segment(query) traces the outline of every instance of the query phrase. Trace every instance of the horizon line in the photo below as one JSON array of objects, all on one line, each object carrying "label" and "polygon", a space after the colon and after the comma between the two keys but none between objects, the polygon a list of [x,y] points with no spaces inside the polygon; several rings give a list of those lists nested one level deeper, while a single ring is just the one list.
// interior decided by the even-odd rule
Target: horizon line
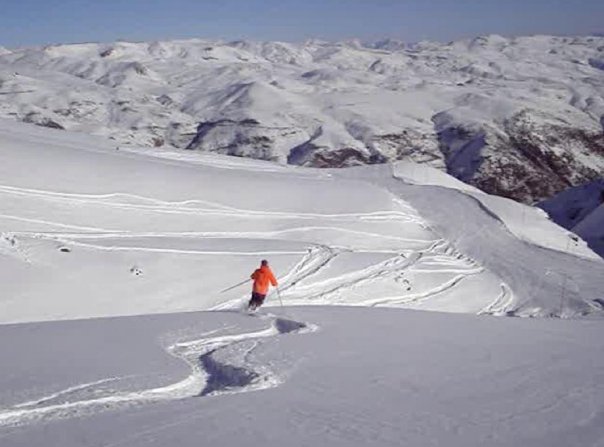
[{"label": "horizon line", "polygon": [[566,33],[547,34],[543,33],[525,34],[507,34],[497,33],[477,34],[450,40],[427,39],[415,40],[406,40],[394,37],[385,36],[380,38],[372,39],[364,39],[353,37],[338,39],[326,39],[318,37],[310,37],[304,40],[266,39],[238,38],[232,39],[204,37],[172,37],[153,39],[148,40],[144,39],[139,40],[118,38],[114,40],[82,41],[46,43],[34,45],[29,45],[14,47],[0,45],[4,49],[14,51],[61,46],[97,44],[100,45],[104,44],[108,45],[118,43],[125,43],[138,44],[162,42],[190,41],[197,40],[226,44],[240,42],[267,43],[282,43],[298,45],[304,45],[313,41],[330,44],[337,44],[358,42],[362,45],[391,41],[411,45],[423,43],[434,43],[444,45],[456,42],[475,39],[483,37],[499,36],[508,39],[527,37],[595,37],[604,38],[604,31],[595,31],[583,34],[581,33]]}]

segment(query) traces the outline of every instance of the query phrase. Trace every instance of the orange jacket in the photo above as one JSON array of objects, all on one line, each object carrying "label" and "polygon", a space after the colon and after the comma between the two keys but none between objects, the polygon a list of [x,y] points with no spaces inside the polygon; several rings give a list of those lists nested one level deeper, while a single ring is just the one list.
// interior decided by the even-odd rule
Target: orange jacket
[{"label": "orange jacket", "polygon": [[255,270],[251,277],[254,281],[253,288],[253,292],[265,295],[267,294],[269,287],[269,283],[273,285],[273,286],[277,286],[277,281],[274,276],[271,270],[268,266],[261,266],[259,269]]}]

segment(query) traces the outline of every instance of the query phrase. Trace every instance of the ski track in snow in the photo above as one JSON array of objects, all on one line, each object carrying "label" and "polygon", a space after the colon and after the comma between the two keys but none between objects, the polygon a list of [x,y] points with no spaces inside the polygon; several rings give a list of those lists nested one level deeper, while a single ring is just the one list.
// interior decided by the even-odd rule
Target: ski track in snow
[{"label": "ski track in snow", "polygon": [[[209,201],[191,200],[171,202],[125,193],[97,194],[78,194],[12,187],[0,185],[0,193],[27,197],[77,206],[93,205],[126,210],[189,215],[230,217],[259,219],[308,220],[320,219],[335,225],[303,225],[299,222],[292,224],[292,228],[268,231],[137,232],[69,225],[61,223],[29,219],[24,220],[83,232],[21,232],[12,234],[41,239],[51,239],[68,246],[107,251],[132,251],[181,254],[186,255],[240,255],[251,256],[281,254],[302,254],[306,252],[289,250],[269,251],[202,250],[152,246],[152,242],[145,241],[145,245],[127,244],[115,244],[116,240],[176,238],[199,239],[218,238],[241,239],[281,239],[286,240],[304,238],[305,234],[324,231],[365,239],[372,238],[382,242],[406,246],[408,250],[394,249],[387,251],[393,254],[391,259],[359,270],[335,276],[309,285],[308,281],[330,264],[340,253],[347,252],[357,253],[361,250],[310,243],[309,252],[292,271],[282,278],[282,290],[288,304],[303,304],[323,302],[338,304],[337,296],[341,293],[386,277],[393,277],[414,266],[421,257],[425,263],[422,271],[429,272],[428,263],[434,266],[434,272],[458,274],[455,278],[421,293],[403,293],[399,295],[375,300],[365,299],[356,304],[363,305],[396,305],[411,304],[426,300],[457,285],[464,277],[482,272],[475,265],[468,269],[467,261],[456,252],[447,252],[447,244],[442,240],[416,239],[389,234],[338,227],[336,223],[360,221],[376,222],[384,221],[428,227],[415,210],[401,200],[392,198],[397,202],[399,210],[363,213],[320,214],[316,213],[266,212],[240,209]],[[243,298],[217,305],[214,309],[230,309],[240,307]],[[111,239],[111,244],[102,244],[103,239]],[[377,253],[381,250],[368,250]]]},{"label": "ski track in snow", "polygon": [[[485,270],[469,259],[458,254],[455,258],[443,256],[442,252],[453,249],[444,241],[439,239],[426,250],[413,252],[407,257],[398,253],[384,261],[365,268],[303,285],[298,284],[312,278],[334,261],[344,251],[325,246],[317,246],[309,250],[306,256],[282,279],[280,288],[284,301],[289,305],[328,304],[333,305],[384,306],[402,306],[423,302],[439,295],[455,287],[464,279],[484,272]],[[456,274],[453,278],[421,292],[412,292],[406,291],[394,296],[375,299],[363,299],[355,303],[338,301],[338,296],[353,293],[355,288],[370,284],[375,281],[388,279],[397,282],[402,273],[411,271],[427,273],[434,272]],[[247,301],[247,295],[215,306],[213,310],[241,309]],[[505,305],[497,306],[493,304],[479,313],[500,313]],[[434,265],[434,269],[418,268],[417,264],[420,260],[425,261],[424,265]],[[509,291],[506,285],[501,285],[504,290]],[[502,297],[498,296],[495,301],[501,301]],[[267,304],[267,306],[274,306],[277,304]]]},{"label": "ski track in snow", "polygon": [[[288,304],[349,304],[374,306],[389,305],[395,306],[412,305],[426,300],[456,286],[466,277],[485,271],[460,254],[449,244],[436,236],[432,239],[421,239],[339,226],[356,222],[386,222],[404,225],[413,225],[426,230],[430,228],[414,209],[394,195],[397,209],[377,212],[331,214],[260,211],[236,208],[220,203],[204,200],[167,201],[128,193],[85,194],[42,190],[5,185],[0,185],[0,196],[22,197],[38,201],[51,208],[71,209],[90,206],[106,208],[108,216],[114,210],[178,215],[263,220],[281,220],[291,222],[291,227],[268,231],[180,231],[156,232],[126,231],[38,219],[28,216],[0,215],[0,217],[49,227],[49,231],[31,231],[9,232],[13,236],[53,241],[68,246],[92,250],[138,252],[200,256],[227,255],[248,256],[271,255],[305,255],[293,269],[281,279],[283,297]],[[354,303],[341,303],[338,298],[344,291],[354,294],[355,290],[379,280],[396,281],[399,275],[411,269],[420,272],[452,273],[457,275],[428,290],[410,293],[402,288],[395,296],[370,299],[366,296]],[[192,240],[223,239],[247,239],[297,241],[307,240],[308,252],[297,250],[225,250],[170,247],[167,238]],[[331,264],[340,254],[345,253],[392,253],[391,259],[355,271],[333,275],[329,278],[312,282],[313,278]],[[385,247],[392,246],[392,249],[361,249],[342,246],[328,246],[312,240],[312,232],[323,232],[363,240],[374,240]],[[214,309],[231,309],[240,307],[245,297],[218,304]],[[486,307],[482,312],[500,312],[500,306],[494,305]],[[321,220],[313,225],[303,225],[308,220]],[[154,246],[153,240],[161,242],[161,246]],[[415,265],[421,259],[423,263],[421,268]],[[494,297],[496,303],[501,297]]]},{"label": "ski track in snow", "polygon": [[[304,334],[318,331],[318,326],[288,319],[271,314],[254,314],[253,316],[272,321],[270,326],[257,331],[224,335],[212,335],[222,330],[211,331],[201,338],[172,344],[166,349],[169,354],[181,359],[190,366],[191,372],[186,378],[174,383],[154,388],[132,391],[119,391],[101,386],[111,383],[116,383],[128,377],[113,377],[73,386],[32,401],[28,401],[8,408],[0,409],[0,427],[11,427],[96,414],[100,412],[138,405],[170,400],[247,392],[277,387],[283,380],[277,373],[259,365],[254,365],[251,359],[253,352],[264,339],[287,334]],[[223,352],[227,348],[238,348],[243,345],[243,364],[230,364],[221,359],[216,359],[216,354]],[[252,345],[246,348],[243,343],[252,341]],[[227,360],[231,359],[232,355],[227,356]]]},{"label": "ski track in snow", "polygon": [[[156,213],[209,216],[270,219],[313,219],[343,220],[358,219],[370,221],[395,220],[419,224],[423,222],[420,217],[409,208],[405,212],[399,211],[384,211],[361,213],[341,213],[337,214],[323,213],[300,213],[269,211],[261,211],[237,208],[228,206],[215,202],[199,200],[175,201],[177,202],[164,201],[143,196],[126,193],[98,194],[84,194],[62,193],[6,186],[0,184],[0,194],[21,196],[72,205],[86,205],[105,206],[113,208],[131,210],[147,210]],[[197,205],[207,206],[210,208],[203,208]]]},{"label": "ski track in snow", "polygon": [[479,312],[479,314],[502,315],[506,315],[509,310],[513,304],[514,298],[513,294],[507,285],[503,284],[501,286],[501,294],[490,304],[483,310]]},{"label": "ski track in snow", "polygon": [[[163,215],[214,217],[291,222],[291,227],[266,231],[131,231],[69,223],[40,219],[21,211],[22,215],[4,214],[0,218],[43,226],[41,230],[6,233],[11,237],[52,241],[68,247],[79,247],[87,250],[144,252],[199,256],[229,255],[252,256],[271,254],[301,255],[300,260],[280,280],[283,300],[288,305],[317,304],[375,306],[413,306],[439,296],[456,287],[467,278],[485,272],[484,268],[460,253],[449,242],[439,237],[412,207],[393,196],[398,209],[378,212],[332,214],[260,211],[241,209],[206,200],[166,201],[126,193],[94,194],[78,194],[30,189],[0,185],[0,195],[16,198],[27,198],[53,209],[69,210],[84,207],[101,207],[108,212],[142,212]],[[76,385],[40,398],[0,410],[0,427],[9,427],[96,414],[105,411],[169,400],[247,392],[275,387],[283,381],[279,373],[253,363],[254,352],[266,339],[288,333],[299,334],[316,331],[316,325],[294,321],[269,314],[256,317],[271,319],[270,327],[257,331],[225,335],[209,333],[198,339],[174,344],[167,348],[168,353],[186,362],[191,371],[187,377],[175,383],[148,389],[124,391],[125,377],[114,377]],[[307,250],[258,250],[184,249],[169,245],[173,240],[200,241],[208,239],[306,241]],[[401,224],[400,234],[404,234],[406,225],[413,225],[429,232],[433,238],[415,238],[363,229],[353,229],[342,226],[356,222]],[[312,238],[312,232],[326,232],[362,240],[374,240],[387,249],[351,247],[322,244]],[[360,255],[364,253],[384,253],[387,258],[340,272],[335,266],[343,254]],[[508,287],[502,283],[502,293],[480,313],[504,314],[512,295]],[[407,278],[406,274],[442,274],[427,288],[417,290]],[[361,292],[376,283],[388,283],[392,288],[392,296],[369,297]],[[248,295],[218,304],[212,310],[238,310],[245,305]],[[344,295],[358,298],[356,302],[340,299]],[[318,220],[309,226],[303,223]]]}]

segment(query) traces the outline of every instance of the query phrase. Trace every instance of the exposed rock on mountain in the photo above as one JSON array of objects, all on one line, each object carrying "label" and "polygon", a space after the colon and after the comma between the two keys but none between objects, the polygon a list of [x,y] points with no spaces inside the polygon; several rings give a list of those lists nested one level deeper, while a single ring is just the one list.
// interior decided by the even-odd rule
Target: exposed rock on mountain
[{"label": "exposed rock on mountain", "polygon": [[530,203],[544,200],[568,188],[598,179],[604,171],[604,76],[602,72],[604,37],[513,37],[488,36],[445,44],[426,42],[411,44],[390,40],[369,44],[353,41],[334,43],[311,41],[300,43],[190,40],[165,42],[63,45],[0,51],[0,115],[40,125],[108,136],[120,145],[169,146],[318,167],[340,167],[407,159],[437,167],[488,192]]}]

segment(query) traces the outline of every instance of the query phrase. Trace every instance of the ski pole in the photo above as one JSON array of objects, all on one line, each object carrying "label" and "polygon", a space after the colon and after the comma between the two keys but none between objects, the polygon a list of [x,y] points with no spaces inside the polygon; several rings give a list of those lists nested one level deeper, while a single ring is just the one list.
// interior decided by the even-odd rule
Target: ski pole
[{"label": "ski pole", "polygon": [[283,305],[280,293],[279,287],[276,288],[278,297],[280,302],[281,308],[283,308]]},{"label": "ski pole", "polygon": [[247,279],[243,281],[227,288],[219,292],[219,293],[223,293],[227,291],[231,290],[244,284],[251,280],[249,279]]}]

